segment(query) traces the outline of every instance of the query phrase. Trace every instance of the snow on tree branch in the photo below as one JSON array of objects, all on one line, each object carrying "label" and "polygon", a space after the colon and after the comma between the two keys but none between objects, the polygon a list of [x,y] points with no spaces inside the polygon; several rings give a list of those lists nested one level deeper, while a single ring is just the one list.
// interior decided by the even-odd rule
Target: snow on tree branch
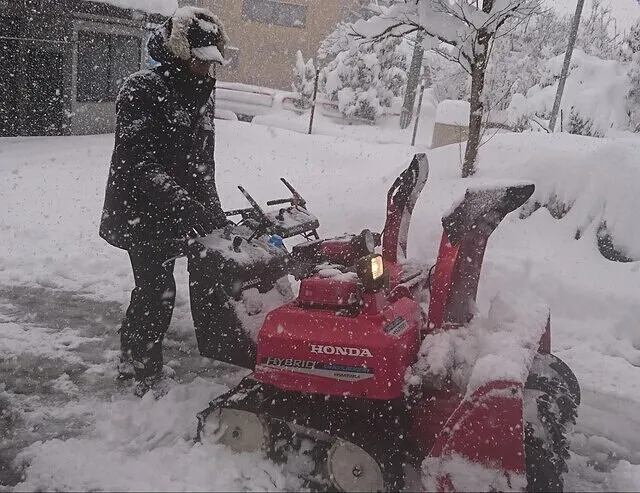
[{"label": "snow on tree branch", "polygon": [[399,1],[390,7],[381,9],[381,13],[369,19],[356,22],[353,27],[356,35],[363,38],[374,39],[389,37],[403,37],[421,29],[425,35],[424,48],[443,51],[440,46],[443,42],[452,47],[454,52],[449,52],[451,58],[457,60],[468,72],[472,63],[484,48],[484,44],[477,42],[480,34],[491,39],[507,20],[514,17],[527,17],[540,8],[540,0],[485,0],[479,3],[471,0],[407,0]]}]

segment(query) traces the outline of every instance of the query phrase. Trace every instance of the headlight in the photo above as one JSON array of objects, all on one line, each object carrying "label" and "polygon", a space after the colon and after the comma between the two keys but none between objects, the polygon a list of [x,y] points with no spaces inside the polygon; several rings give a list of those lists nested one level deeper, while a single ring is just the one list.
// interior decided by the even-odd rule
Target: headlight
[{"label": "headlight", "polygon": [[357,264],[357,274],[364,287],[365,292],[373,292],[378,291],[385,287],[388,278],[384,269],[383,259],[381,255],[377,254],[372,254],[361,258]]},{"label": "headlight", "polygon": [[371,274],[373,281],[379,278],[384,274],[384,269],[383,260],[381,256],[375,256],[370,259],[371,269]]}]

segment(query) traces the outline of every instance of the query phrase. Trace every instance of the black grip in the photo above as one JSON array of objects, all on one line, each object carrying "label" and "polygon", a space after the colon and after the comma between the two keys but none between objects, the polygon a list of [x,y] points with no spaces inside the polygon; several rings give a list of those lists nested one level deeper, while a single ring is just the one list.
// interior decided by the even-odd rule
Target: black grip
[{"label": "black grip", "polygon": [[267,201],[266,205],[267,204],[269,206],[285,204],[291,204],[293,199],[287,198],[285,199],[278,199]]}]

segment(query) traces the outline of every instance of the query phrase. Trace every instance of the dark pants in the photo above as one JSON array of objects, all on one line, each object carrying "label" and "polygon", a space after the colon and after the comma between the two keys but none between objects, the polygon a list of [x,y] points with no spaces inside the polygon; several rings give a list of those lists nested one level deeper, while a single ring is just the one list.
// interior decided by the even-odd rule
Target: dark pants
[{"label": "dark pants", "polygon": [[132,292],[130,303],[120,330],[121,349],[123,353],[130,353],[135,365],[136,375],[142,377],[159,373],[163,367],[162,350],[162,341],[171,321],[175,300],[176,287],[173,273],[175,261],[170,259],[183,253],[181,245],[171,242],[150,242],[137,244],[128,251],[134,275],[135,287]]},{"label": "dark pants", "polygon": [[248,367],[253,365],[255,347],[244,331],[233,306],[219,279],[219,259],[207,254],[203,246],[196,242],[173,241],[140,243],[128,251],[135,279],[135,287],[132,292],[130,304],[120,330],[121,350],[132,356],[138,377],[144,377],[159,373],[163,367],[162,342],[171,322],[175,299],[176,287],[173,273],[175,261],[171,259],[180,256],[187,256],[188,262],[191,308],[199,349],[203,355]]}]

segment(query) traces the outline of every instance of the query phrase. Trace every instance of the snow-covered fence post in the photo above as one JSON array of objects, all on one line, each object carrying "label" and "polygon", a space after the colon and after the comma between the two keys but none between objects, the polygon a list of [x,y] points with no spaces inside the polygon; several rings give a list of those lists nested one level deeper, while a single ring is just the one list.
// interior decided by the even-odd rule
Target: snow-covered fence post
[{"label": "snow-covered fence post", "polygon": [[312,133],[313,124],[317,99],[318,86],[320,73],[320,68],[316,69],[316,74],[315,78],[313,96],[311,106],[310,118],[308,134],[311,135]]}]

